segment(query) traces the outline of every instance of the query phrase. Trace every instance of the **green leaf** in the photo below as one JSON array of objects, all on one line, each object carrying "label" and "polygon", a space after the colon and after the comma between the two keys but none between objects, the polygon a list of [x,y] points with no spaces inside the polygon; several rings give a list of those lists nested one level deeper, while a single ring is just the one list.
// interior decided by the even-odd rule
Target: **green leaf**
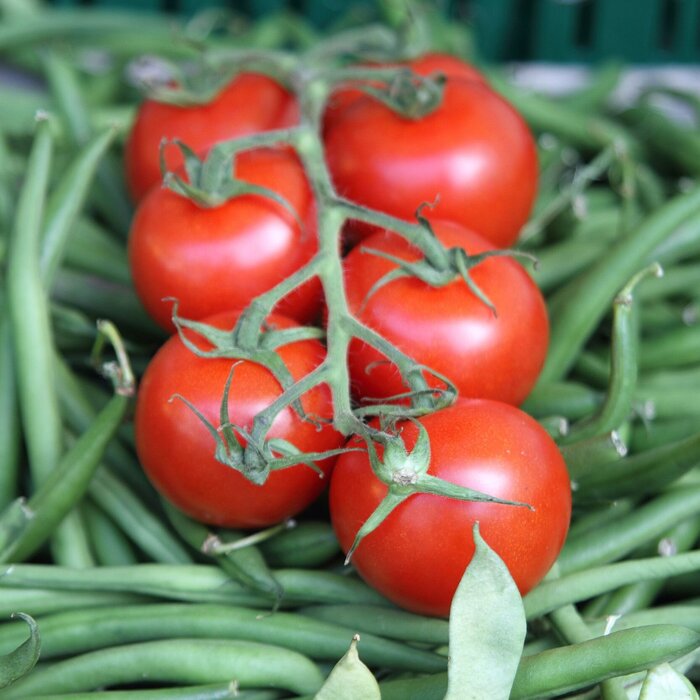
[{"label": "green leaf", "polygon": [[380,690],[377,681],[372,673],[359,658],[357,650],[357,644],[360,639],[359,635],[355,635],[348,651],[332,670],[319,692],[314,696],[314,700],[381,700]]},{"label": "green leaf", "polygon": [[639,700],[667,700],[671,697],[675,700],[698,700],[699,695],[688,679],[679,673],[669,663],[664,663],[649,670],[641,689]]},{"label": "green leaf", "polygon": [[29,673],[38,661],[40,650],[40,638],[37,624],[33,618],[24,613],[15,613],[11,617],[23,619],[30,627],[30,637],[9,654],[0,657],[0,688],[4,688]]},{"label": "green leaf", "polygon": [[480,536],[477,522],[474,526],[475,553],[456,591],[450,610],[449,643],[448,688],[444,700],[508,700],[521,656],[526,633],[526,620],[521,596],[505,564]]}]

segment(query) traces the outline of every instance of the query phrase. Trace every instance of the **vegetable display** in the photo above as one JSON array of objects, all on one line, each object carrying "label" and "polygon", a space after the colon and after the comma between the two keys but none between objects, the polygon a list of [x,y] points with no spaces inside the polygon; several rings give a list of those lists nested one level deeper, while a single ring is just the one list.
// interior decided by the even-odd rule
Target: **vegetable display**
[{"label": "vegetable display", "polygon": [[272,13],[253,22],[205,12],[186,20],[146,13],[51,9],[0,2],[0,53],[21,84],[0,90],[0,328],[0,610],[0,698],[227,698],[283,700],[522,698],[695,698],[700,625],[696,599],[700,554],[698,305],[700,301],[700,163],[694,132],[656,107],[661,98],[675,103],[698,126],[698,95],[653,85],[625,109],[610,97],[625,72],[603,67],[584,89],[556,98],[519,88],[503,69],[469,54],[469,32],[419,3],[377,3],[367,24],[350,13],[322,35],[296,13]]}]

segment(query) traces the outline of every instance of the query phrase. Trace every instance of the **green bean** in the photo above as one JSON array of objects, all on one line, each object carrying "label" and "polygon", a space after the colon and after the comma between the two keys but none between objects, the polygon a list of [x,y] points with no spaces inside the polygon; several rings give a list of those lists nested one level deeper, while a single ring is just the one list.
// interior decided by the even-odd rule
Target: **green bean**
[{"label": "green bean", "polygon": [[647,148],[656,156],[672,164],[682,173],[688,175],[700,175],[700,138],[694,130],[684,127],[668,117],[660,110],[648,104],[639,104],[625,111],[620,115],[624,121],[634,127],[635,132],[641,135]]},{"label": "green bean", "polygon": [[[21,437],[18,413],[13,352],[10,321],[6,304],[6,300],[0,289],[0,513],[12,501],[17,497],[20,463],[20,445]],[[4,281],[0,276],[0,284]]]},{"label": "green bean", "polygon": [[700,569],[700,550],[687,553],[631,560],[581,570],[561,576],[561,578],[542,582],[523,598],[528,619],[538,617],[567,604],[582,601],[632,583],[667,578],[687,573],[694,573]]},{"label": "green bean", "polygon": [[119,243],[93,220],[82,217],[77,220],[67,243],[64,257],[66,265],[78,271],[102,277],[108,280],[123,284],[131,284],[131,278],[127,256],[124,246]]},{"label": "green bean", "polygon": [[35,698],[34,700],[100,700],[164,700],[277,700],[284,696],[280,691],[272,690],[239,690],[234,681],[216,684],[210,684],[178,688],[170,687],[163,689],[94,691],[86,693],[52,694]]},{"label": "green bean", "polygon": [[645,373],[640,379],[640,386],[651,390],[661,388],[682,388],[691,385],[695,385],[700,386],[700,367],[696,366],[695,367],[676,369],[662,369],[655,372]]},{"label": "green bean", "polygon": [[580,273],[596,260],[610,245],[604,241],[593,240],[593,241],[571,238],[551,245],[541,250],[534,251],[538,261],[537,269],[528,270],[538,286],[543,293],[548,293],[575,275]]},{"label": "green bean", "polygon": [[[81,653],[115,645],[165,639],[226,639],[273,644],[295,651],[318,660],[337,661],[345,652],[355,630],[355,626],[341,626],[293,613],[276,612],[272,614],[262,614],[254,609],[224,605],[159,603],[155,604],[79,610],[40,618],[42,642],[42,660]],[[435,672],[446,669],[446,659],[433,653],[370,634],[362,634],[362,658],[373,666],[422,672]],[[27,633],[17,625],[0,625],[0,648],[13,648]]]},{"label": "green bean", "polygon": [[[638,160],[636,164],[636,185],[639,195],[640,203],[646,212],[652,212],[664,204],[666,197],[666,189],[664,183],[659,175],[644,161]],[[667,261],[658,260],[663,264]]]},{"label": "green bean", "polygon": [[138,559],[130,542],[118,528],[112,520],[101,511],[98,507],[88,500],[83,505],[83,513],[87,524],[90,541],[98,563],[103,566],[124,566],[137,563]]},{"label": "green bean", "polygon": [[538,422],[555,441],[559,441],[563,437],[568,434],[569,426],[569,421],[565,418],[561,416],[548,416],[543,418],[539,418]]},{"label": "green bean", "polygon": [[299,609],[301,613],[318,619],[336,623],[353,629],[362,634],[362,646],[364,650],[365,633],[373,634],[392,639],[429,644],[448,644],[448,620],[423,616],[398,609],[373,605],[351,604],[343,605],[312,605]]},{"label": "green bean", "polygon": [[652,337],[660,332],[665,332],[674,328],[681,324],[689,325],[687,321],[689,310],[693,308],[692,305],[683,305],[677,302],[660,300],[661,301],[653,301],[645,304],[640,311],[640,318],[642,331],[643,335]]},{"label": "green bean", "polygon": [[697,431],[698,423],[697,416],[686,417],[670,420],[654,420],[634,426],[630,442],[630,449],[635,453],[655,448],[688,437]]},{"label": "green bean", "polygon": [[640,300],[648,301],[670,296],[688,294],[694,286],[696,294],[700,289],[700,264],[685,264],[666,269],[662,279],[647,282],[640,285],[638,295]]},{"label": "green bean", "polygon": [[[631,611],[623,615],[615,621],[615,630],[629,629],[648,625],[663,624],[680,625],[700,633],[700,606],[681,603]],[[601,619],[594,619],[587,621],[591,628],[598,633],[602,634],[609,622],[608,617]]]},{"label": "green bean", "polygon": [[631,499],[621,499],[612,502],[604,504],[599,508],[588,512],[582,516],[574,519],[569,530],[569,537],[574,538],[594,530],[601,528],[629,513],[633,510],[636,502]]},{"label": "green bean", "polygon": [[145,596],[124,592],[93,592],[84,590],[76,591],[59,591],[51,589],[31,588],[4,588],[0,597],[0,615],[6,617],[20,609],[35,617],[73,610],[79,610],[104,606],[109,607],[152,602],[152,599]]},{"label": "green bean", "polygon": [[621,287],[643,264],[644,259],[667,236],[692,217],[700,214],[700,187],[696,187],[687,193],[674,198],[643,221],[636,230],[625,236],[612,246],[606,255],[584,273],[559,290],[550,300],[551,322],[550,351],[539,380],[539,385],[544,385],[562,378],[572,365],[579,351],[605,314],[611,299]]},{"label": "green bean", "polygon": [[[267,595],[279,600],[283,594],[283,589],[270,570],[259,550],[253,545],[218,555],[214,554],[212,548],[213,541],[221,543],[218,537],[205,525],[191,519],[164,500],[162,504],[169,521],[175,530],[184,541],[198,552],[211,556],[226,574],[252,591]],[[243,539],[244,535],[240,533],[229,532],[226,542]]]},{"label": "green bean", "polygon": [[[94,420],[97,411],[92,405],[82,385],[69,366],[60,355],[56,354],[54,364],[56,374],[57,390],[61,412],[67,425],[74,433],[85,431]],[[133,453],[117,441],[113,441],[107,448],[105,454],[105,461],[113,471],[143,498],[150,503],[155,503],[153,491]]]},{"label": "green bean", "polygon": [[2,533],[2,523],[0,520],[0,561],[21,561],[33,554],[54,531],[57,526],[83,496],[104,452],[107,443],[111,440],[129,405],[129,397],[123,394],[117,393],[91,426],[68,451],[50,475],[44,480],[25,506],[25,520],[21,529],[12,540],[3,542]]},{"label": "green bean", "polygon": [[276,567],[310,568],[319,567],[327,563],[341,553],[338,541],[330,524],[322,521],[302,521],[292,528],[284,531],[260,543],[259,548],[265,558],[270,565]]},{"label": "green bean", "polygon": [[696,217],[687,220],[660,242],[656,246],[645,258],[645,264],[657,262],[666,267],[684,260],[696,257],[700,252],[700,222]]},{"label": "green bean", "polygon": [[576,171],[572,181],[558,191],[556,195],[548,202],[546,207],[535,213],[525,225],[519,236],[519,241],[524,242],[541,231],[559,214],[570,206],[572,201],[582,193],[589,185],[593,181],[600,177],[610,166],[614,160],[615,156],[614,148],[610,147],[603,150],[591,161]]},{"label": "green bean", "polygon": [[[0,568],[0,588],[32,587],[68,590],[129,592],[176,600],[199,602],[220,602],[269,608],[271,599],[250,592],[234,581],[216,566],[145,564],[127,567],[101,567],[91,571],[75,570],[65,567],[34,564],[15,564]],[[290,569],[283,569],[274,572],[285,592],[283,604],[295,605],[327,603],[360,603],[386,605],[386,599],[357,579],[320,570],[311,571]]]},{"label": "green bean", "polygon": [[604,240],[609,243],[617,237],[620,231],[621,213],[618,197],[610,187],[592,184],[579,198],[574,200],[573,205],[569,210],[563,212],[553,220],[547,230],[548,236],[555,240],[575,238],[582,242],[586,241],[597,242]]},{"label": "green bean", "polygon": [[103,468],[96,472],[89,487],[89,494],[105,513],[111,517],[132,542],[155,561],[165,564],[187,564],[193,560],[182,545],[171,533],[160,519],[143,504],[117,476]]},{"label": "green bean", "polygon": [[[7,271],[7,291],[15,358],[18,358],[16,369],[21,421],[28,455],[30,471],[35,482],[38,486],[47,479],[60,460],[63,449],[63,429],[54,387],[53,342],[51,334],[47,298],[44,292],[39,269],[39,240],[53,147],[48,118],[42,118],[39,122],[29,162],[27,177],[21,191],[12,232]],[[81,566],[91,563],[79,554],[87,550],[87,540],[77,515],[69,514],[53,534],[52,547],[54,555],[59,562]]]},{"label": "green bean", "polygon": [[131,287],[103,278],[64,268],[57,273],[52,292],[55,299],[83,311],[96,318],[109,317],[126,333],[130,331],[137,333],[149,340],[163,338],[163,333],[148,316]]},{"label": "green bean", "polygon": [[[613,592],[599,610],[598,615],[608,614],[625,615],[634,610],[642,609],[650,606],[664,586],[664,580],[654,580],[630,584]],[[697,516],[681,522],[664,535],[657,546],[658,552],[668,551],[674,553],[689,551],[694,545],[700,535],[700,520]]]},{"label": "green bean", "polygon": [[638,371],[639,329],[638,314],[634,305],[633,293],[636,286],[646,277],[652,274],[658,277],[663,273],[660,265],[653,265],[634,275],[615,298],[613,305],[613,320],[610,367],[610,381],[604,402],[595,413],[573,426],[564,442],[572,442],[616,430],[628,417],[632,411]]},{"label": "green bean", "polygon": [[618,462],[611,462],[596,470],[592,470],[579,474],[577,486],[580,493],[601,498],[615,498],[630,495],[652,494],[660,490],[700,464],[700,431],[682,440],[638,453]]},{"label": "green bean", "polygon": [[104,649],[57,662],[49,667],[36,668],[31,674],[18,681],[4,691],[5,698],[35,697],[39,694],[87,691],[113,685],[135,683],[147,678],[152,682],[191,684],[229,681],[234,677],[240,688],[282,688],[299,694],[312,693],[319,689],[324,678],[316,665],[301,654],[279,647],[251,642],[220,640],[182,639],[147,642]]},{"label": "green bean", "polygon": [[673,489],[658,496],[629,513],[602,530],[592,530],[575,537],[569,537],[558,559],[561,572],[565,574],[614,560],[621,557],[647,542],[659,537],[665,532],[679,522],[695,514],[700,508],[700,486],[695,485],[683,488]]},{"label": "green bean", "polygon": [[605,354],[591,350],[584,350],[579,355],[574,366],[576,378],[582,380],[587,384],[597,388],[601,388],[606,389],[608,385],[610,376],[610,366],[609,357]]},{"label": "green bean", "polygon": [[[550,613],[549,619],[557,633],[569,644],[575,644],[587,642],[596,636],[589,628],[573,605],[567,605]],[[600,691],[602,700],[628,700],[622,679],[618,677],[611,677],[601,682]]]},{"label": "green bean", "polygon": [[48,290],[63,256],[67,240],[84,205],[99,164],[113,140],[114,130],[110,129],[86,144],[71,163],[47,202],[45,222],[43,227],[40,266],[45,285]]},{"label": "green bean", "polygon": [[628,149],[638,150],[636,139],[627,131],[613,121],[597,115],[582,114],[563,105],[557,105],[552,100],[513,86],[496,74],[490,73],[489,78],[493,88],[511,102],[526,120],[534,131],[550,133],[570,144],[589,152],[596,152],[607,146],[617,144]]},{"label": "green bean", "polygon": [[51,359],[48,355],[52,346],[47,300],[42,289],[39,274],[39,237],[53,148],[48,119],[40,119],[30,158],[27,176],[21,192],[11,238],[7,267],[7,297],[16,357],[21,360],[16,368],[20,395],[20,406],[30,465],[35,479],[40,482],[48,476],[60,458],[62,450],[62,426],[53,387],[53,371]]},{"label": "green bean", "polygon": [[[73,69],[60,53],[52,52],[45,58],[44,65],[46,78],[58,112],[63,118],[67,126],[72,142],[77,145],[86,144],[91,135],[91,131],[87,107],[84,100],[81,86]],[[120,231],[124,236],[128,233],[133,212],[122,178],[115,165],[108,156],[97,165],[96,178],[92,193],[100,212],[116,231]]]},{"label": "green bean", "polygon": [[[700,646],[700,635],[693,631],[677,625],[651,625],[643,627],[616,632],[579,644],[544,651],[521,659],[511,694],[511,700],[527,700],[558,695],[595,684],[607,679],[652,667],[660,663],[678,658]],[[385,682],[380,684],[382,700],[442,700],[447,686],[447,674],[436,674],[417,678]]]},{"label": "green bean", "polygon": [[668,332],[663,335],[648,339],[641,348],[640,367],[644,370],[652,370],[661,368],[680,367],[697,364],[700,353],[700,326],[682,327]]},{"label": "green bean", "polygon": [[561,382],[538,385],[530,394],[523,404],[522,409],[537,418],[553,415],[559,415],[571,420],[579,419],[589,415],[601,405],[603,398],[601,393],[582,384],[569,381]]},{"label": "green bean", "polygon": [[565,460],[571,478],[577,490],[579,479],[585,479],[586,475],[598,472],[609,464],[622,459],[627,453],[627,448],[621,437],[615,430],[608,434],[592,437],[568,444],[561,444],[560,450]]}]

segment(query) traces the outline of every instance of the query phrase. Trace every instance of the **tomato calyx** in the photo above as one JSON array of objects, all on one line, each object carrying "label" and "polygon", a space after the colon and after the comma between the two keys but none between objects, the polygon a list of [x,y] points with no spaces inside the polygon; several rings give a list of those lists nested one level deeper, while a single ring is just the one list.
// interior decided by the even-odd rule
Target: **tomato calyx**
[{"label": "tomato calyx", "polygon": [[383,88],[377,88],[370,85],[359,86],[361,90],[380,101],[399,116],[412,120],[418,120],[427,116],[437,109],[442,103],[446,79],[443,74],[436,74],[432,76],[420,76],[409,70],[400,70],[394,80]]},{"label": "tomato calyx", "polygon": [[[259,333],[257,343],[253,345],[242,345],[236,342],[235,328],[231,330],[222,330],[206,323],[183,318],[178,313],[178,301],[173,299],[172,321],[183,344],[192,352],[201,358],[229,358],[241,361],[251,361],[263,366],[270,372],[286,391],[294,384],[294,379],[276,350],[283,345],[304,340],[319,339],[324,336],[323,330],[316,327],[306,326],[277,330],[273,325],[263,322],[263,327]],[[301,419],[314,422],[305,412],[300,401],[296,399],[289,402]],[[203,349],[186,331],[190,331],[207,343],[212,347]]]},{"label": "tomato calyx", "polygon": [[[205,158],[201,158],[185,143],[177,139],[170,142],[165,140],[161,143],[160,156],[164,186],[177,194],[188,198],[200,207],[211,208],[219,206],[231,199],[246,195],[256,195],[270,199],[278,204],[291,214],[302,231],[306,228],[298,213],[286,199],[274,190],[236,177],[236,157],[240,152],[251,149],[238,145],[232,147],[226,142],[213,147]],[[165,160],[165,149],[170,143],[178,147],[183,155],[186,179],[175,172],[168,170]]]},{"label": "tomato calyx", "polygon": [[388,488],[387,493],[357,532],[351,546],[346,555],[345,564],[349,563],[354,552],[364,538],[379,527],[395,508],[415,494],[428,494],[466,501],[476,501],[523,507],[534,510],[531,505],[522,502],[498,498],[489,494],[452,483],[428,473],[431,459],[430,441],[427,430],[418,421],[413,420],[414,425],[418,428],[418,436],[413,447],[409,452],[399,430],[396,434],[376,433],[384,449],[381,459],[372,440],[367,441],[368,452],[370,463],[375,474]]},{"label": "tomato calyx", "polygon": [[[470,271],[490,257],[510,257],[523,258],[532,262],[533,267],[537,267],[538,261],[536,257],[528,252],[510,249],[494,249],[471,255],[462,247],[444,248],[445,254],[442,260],[429,260],[426,255],[415,261],[409,261],[389,253],[366,246],[360,246],[362,252],[388,260],[397,266],[378,279],[367,292],[360,307],[360,311],[364,310],[370,298],[380,289],[394,280],[407,277],[413,277],[430,286],[436,288],[446,286],[458,278],[462,279],[469,289],[492,313],[494,317],[498,315],[496,307],[489,298],[472,279]],[[421,209],[427,204],[423,204],[415,214],[420,225],[435,239],[435,235],[427,219],[421,215]]]},{"label": "tomato calyx", "polygon": [[[302,464],[314,470],[320,478],[324,478],[324,472],[315,462],[351,451],[357,451],[357,448],[346,447],[318,452],[303,452],[288,440],[278,438],[256,441],[251,432],[241,426],[235,424],[230,420],[228,406],[231,387],[236,367],[241,364],[241,360],[233,363],[225,385],[219,411],[219,425],[215,426],[185,397],[179,394],[174,394],[169,401],[180,400],[192,411],[209,432],[215,443],[215,458],[218,462],[238,471],[255,484],[260,485],[264,484],[271,471]],[[244,441],[244,445],[239,441],[239,437]]]}]

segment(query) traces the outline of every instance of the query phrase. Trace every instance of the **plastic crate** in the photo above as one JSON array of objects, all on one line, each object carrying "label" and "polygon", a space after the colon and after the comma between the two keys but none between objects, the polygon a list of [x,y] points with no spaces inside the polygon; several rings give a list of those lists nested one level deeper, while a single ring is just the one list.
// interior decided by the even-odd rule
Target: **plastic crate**
[{"label": "plastic crate", "polygon": [[[488,60],[512,60],[590,63],[613,58],[635,63],[700,63],[700,0],[448,0],[435,2],[435,12],[447,12],[455,20],[467,22],[473,27],[481,55]],[[318,26],[324,26],[355,5],[372,6],[371,2],[349,2],[339,0],[54,0],[58,6],[75,5],[190,13],[209,7],[228,7],[255,17],[285,8],[297,10]]]}]

